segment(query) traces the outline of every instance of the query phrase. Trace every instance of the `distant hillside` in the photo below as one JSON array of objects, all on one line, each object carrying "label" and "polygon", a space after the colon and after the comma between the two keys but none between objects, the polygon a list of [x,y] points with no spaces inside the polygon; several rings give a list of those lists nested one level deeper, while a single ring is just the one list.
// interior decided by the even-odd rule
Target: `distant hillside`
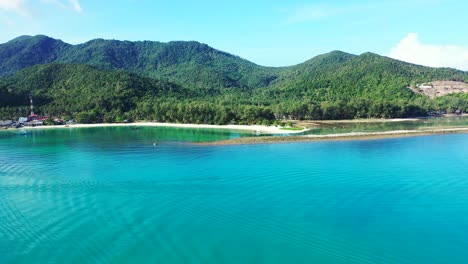
[{"label": "distant hillside", "polygon": [[23,115],[27,113],[29,104],[28,94],[32,92],[37,111],[43,114],[70,114],[84,112],[95,109],[101,112],[115,115],[124,113],[135,108],[138,102],[153,98],[185,98],[191,96],[189,91],[175,84],[167,82],[139,76],[135,74],[119,71],[112,72],[97,69],[91,66],[81,65],[47,64],[34,66],[21,71],[13,76],[3,79],[0,83],[0,106],[23,109]]},{"label": "distant hillside", "polygon": [[464,82],[456,81],[434,81],[432,82],[419,84],[414,86],[409,87],[416,93],[422,94],[427,96],[433,99],[437,97],[441,97],[450,94],[463,93],[468,94],[468,83]]},{"label": "distant hillside", "polygon": [[352,98],[361,97],[376,99],[407,99],[414,98],[415,94],[407,88],[410,84],[421,83],[434,80],[451,80],[468,81],[468,73],[457,70],[445,68],[433,68],[410,64],[372,53],[366,53],[356,56],[337,51],[318,56],[302,64],[295,66],[276,80],[266,89],[274,91],[280,90],[288,98],[309,98],[316,101],[325,101],[348,100]]},{"label": "distant hillside", "polygon": [[59,63],[91,65],[106,70],[123,70],[154,78],[165,79],[178,83],[190,88],[237,88],[252,89],[269,86],[274,82],[276,87],[280,86],[284,88],[293,86],[302,89],[314,88],[319,89],[334,85],[332,80],[341,83],[363,78],[361,84],[368,85],[367,81],[376,81],[385,85],[388,79],[399,78],[407,84],[418,81],[425,82],[437,79],[456,79],[467,80],[467,74],[459,71],[447,69],[436,69],[414,65],[369,53],[358,56],[336,51],[316,57],[296,66],[279,68],[266,67],[260,66],[236,56],[212,48],[207,45],[192,41],[190,42],[177,41],[165,43],[150,41],[141,41],[137,42],[97,39],[78,45],[71,45],[49,37],[48,36],[23,36],[0,45],[0,77],[10,75],[22,69],[39,64]]},{"label": "distant hillside", "polygon": [[277,69],[262,67],[236,56],[213,49],[207,45],[196,42],[186,42],[178,41],[166,43],[149,41],[137,42],[97,39],[78,45],[72,45],[44,36],[36,36],[32,37],[24,36],[0,45],[0,76],[12,74],[19,70],[38,64],[45,64],[53,62],[90,65],[107,70],[125,70],[145,76],[155,78],[166,79],[193,88],[228,88],[232,87],[245,88],[253,88],[266,86],[277,77]]}]

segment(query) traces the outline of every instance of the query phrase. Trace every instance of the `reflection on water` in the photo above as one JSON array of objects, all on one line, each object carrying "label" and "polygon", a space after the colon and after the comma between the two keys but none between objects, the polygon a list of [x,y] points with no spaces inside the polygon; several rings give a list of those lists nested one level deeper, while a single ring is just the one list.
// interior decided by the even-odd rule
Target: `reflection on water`
[{"label": "reflection on water", "polygon": [[[122,143],[129,142],[147,142],[168,141],[191,142],[198,142],[213,141],[237,138],[241,137],[254,136],[253,132],[249,131],[222,129],[192,128],[162,127],[105,127],[83,128],[75,128],[44,129],[39,129],[29,130],[28,135],[20,135],[14,130],[0,131],[0,138],[15,137],[22,137],[29,138],[35,142],[40,143],[45,140],[44,144],[48,144],[50,140],[57,141],[66,140],[70,138],[77,138],[86,137],[96,144],[106,144],[106,142],[113,142],[117,141]],[[41,136],[46,134],[46,138]]]}]

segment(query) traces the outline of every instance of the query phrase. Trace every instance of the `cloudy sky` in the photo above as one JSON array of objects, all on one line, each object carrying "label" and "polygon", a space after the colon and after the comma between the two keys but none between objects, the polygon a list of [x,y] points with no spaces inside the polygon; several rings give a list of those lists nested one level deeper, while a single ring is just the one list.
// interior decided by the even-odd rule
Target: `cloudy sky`
[{"label": "cloudy sky", "polygon": [[468,1],[452,0],[441,0],[347,1],[341,0],[317,1],[305,0],[301,1],[249,0],[226,1],[202,0],[195,1],[183,0],[119,0],[107,1],[85,0],[0,0],[0,42],[5,42],[18,36],[43,34],[75,44],[98,38],[126,40],[155,40],[160,41],[183,40],[194,40],[206,43],[218,49],[238,55],[261,65],[282,66],[296,64],[322,53],[337,50],[358,54],[369,51],[414,63],[437,67],[452,67],[468,71],[468,35],[464,13],[468,10]]}]

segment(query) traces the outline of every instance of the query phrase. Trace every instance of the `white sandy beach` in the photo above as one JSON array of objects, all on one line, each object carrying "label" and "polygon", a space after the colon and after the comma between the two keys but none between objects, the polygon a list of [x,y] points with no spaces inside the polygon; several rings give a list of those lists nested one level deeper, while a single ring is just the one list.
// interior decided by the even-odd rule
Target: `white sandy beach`
[{"label": "white sandy beach", "polygon": [[298,130],[283,130],[279,127],[272,126],[254,125],[217,125],[195,124],[182,124],[168,123],[146,122],[138,122],[136,123],[114,123],[92,124],[77,124],[65,126],[65,125],[48,126],[28,127],[26,129],[55,129],[60,128],[64,129],[77,128],[107,127],[133,127],[137,126],[144,127],[165,127],[188,128],[198,128],[219,129],[240,130],[244,130],[256,132],[257,131],[264,134],[295,134],[304,132],[308,129]]}]

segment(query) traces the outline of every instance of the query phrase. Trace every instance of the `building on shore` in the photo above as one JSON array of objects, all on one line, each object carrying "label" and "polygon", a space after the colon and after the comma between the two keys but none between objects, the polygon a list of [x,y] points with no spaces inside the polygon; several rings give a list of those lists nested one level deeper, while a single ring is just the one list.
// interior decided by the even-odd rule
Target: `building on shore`
[{"label": "building on shore", "polygon": [[11,120],[5,120],[7,121],[0,120],[0,127],[8,127],[12,125],[13,125],[14,122]]}]

